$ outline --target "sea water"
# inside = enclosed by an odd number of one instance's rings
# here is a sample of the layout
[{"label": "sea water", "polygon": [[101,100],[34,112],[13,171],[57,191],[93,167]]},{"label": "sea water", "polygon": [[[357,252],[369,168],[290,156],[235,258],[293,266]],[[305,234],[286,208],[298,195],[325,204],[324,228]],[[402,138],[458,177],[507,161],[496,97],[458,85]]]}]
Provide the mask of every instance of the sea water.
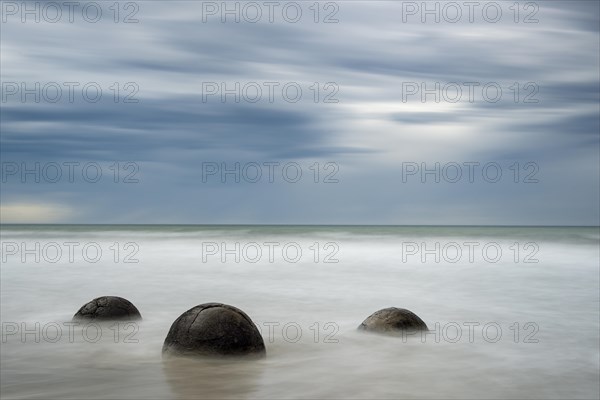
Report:
[{"label": "sea water", "polygon": [[[1,352],[1,393],[3,399],[50,398],[74,399],[263,398],[437,399],[448,398],[599,398],[600,236],[598,227],[444,227],[310,226],[133,226],[2,225],[1,304],[2,335]],[[171,324],[183,312],[206,301],[226,303],[244,310],[261,330],[268,356],[260,361],[163,360],[160,349]],[[133,323],[71,325],[72,315],[89,300],[104,295],[122,296],[137,305],[144,319]],[[429,333],[391,337],[355,331],[358,325],[375,310],[393,306],[411,310],[428,323]]]}]

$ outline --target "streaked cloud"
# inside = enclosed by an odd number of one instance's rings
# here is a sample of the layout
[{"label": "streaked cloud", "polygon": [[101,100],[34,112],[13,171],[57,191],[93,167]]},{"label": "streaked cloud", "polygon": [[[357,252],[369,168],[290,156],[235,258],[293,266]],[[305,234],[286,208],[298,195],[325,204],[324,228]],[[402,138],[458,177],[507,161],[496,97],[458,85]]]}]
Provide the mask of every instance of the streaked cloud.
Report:
[{"label": "streaked cloud", "polygon": [[[86,203],[86,213],[63,214],[63,222],[176,223],[238,223],[543,224],[600,224],[598,104],[600,63],[598,2],[539,1],[538,24],[515,24],[509,14],[498,23],[422,23],[416,18],[402,24],[402,2],[339,2],[338,24],[316,24],[308,17],[297,23],[220,23],[216,18],[202,24],[202,2],[139,2],[138,24],[116,24],[110,20],[91,23],[22,24],[12,19],[2,25],[2,82],[37,82],[95,82],[103,88],[103,100],[92,104],[79,97],[73,102],[21,102],[15,95],[2,105],[2,162],[97,162],[107,166],[119,160],[139,164],[138,185],[113,184],[109,181],[39,184],[12,178],[3,183],[2,203],[43,198],[69,208]],[[333,162],[339,166],[339,183],[331,185],[277,183],[273,184],[201,183],[202,164],[206,162],[301,162],[308,174],[310,164]],[[532,162],[539,166],[540,183],[532,185],[487,182],[424,184],[419,181],[401,182],[403,163],[470,162],[496,162],[507,168]],[[277,95],[275,101],[235,102],[230,94],[223,103],[218,95],[202,99],[205,82],[225,83],[228,88],[253,82],[296,82],[303,90],[303,99],[294,104]],[[409,81],[432,89],[437,84],[479,82],[475,102],[468,101],[464,92],[459,102],[421,100],[421,95],[403,97],[403,85]],[[124,97],[123,85],[133,81],[139,88],[135,103],[114,102],[110,87],[117,82]],[[480,88],[490,81],[503,87],[502,99],[495,104],[481,99]],[[338,103],[323,103],[324,83],[336,83]],[[535,83],[537,103],[523,103],[527,83]],[[315,81],[320,87],[319,103],[313,100]],[[520,90],[515,102],[514,82]]]}]

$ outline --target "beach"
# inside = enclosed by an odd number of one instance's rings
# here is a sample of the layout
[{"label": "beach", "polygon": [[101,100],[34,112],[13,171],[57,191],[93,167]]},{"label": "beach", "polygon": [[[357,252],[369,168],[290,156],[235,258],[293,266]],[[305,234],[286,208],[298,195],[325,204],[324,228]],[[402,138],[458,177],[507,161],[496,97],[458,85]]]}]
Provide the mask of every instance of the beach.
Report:
[{"label": "beach", "polygon": [[[7,399],[50,398],[133,399],[144,398],[429,398],[597,398],[599,394],[599,232],[597,227],[533,227],[285,226],[3,225],[1,231],[2,397]],[[268,357],[258,361],[162,360],[161,346],[173,321],[186,310],[206,302],[220,302],[239,307],[251,317],[263,336]],[[128,324],[70,325],[74,313],[86,302],[103,295],[123,296],[137,306],[144,319]],[[410,309],[426,322],[430,332],[396,337],[357,332],[356,327],[375,310],[392,306]]]}]

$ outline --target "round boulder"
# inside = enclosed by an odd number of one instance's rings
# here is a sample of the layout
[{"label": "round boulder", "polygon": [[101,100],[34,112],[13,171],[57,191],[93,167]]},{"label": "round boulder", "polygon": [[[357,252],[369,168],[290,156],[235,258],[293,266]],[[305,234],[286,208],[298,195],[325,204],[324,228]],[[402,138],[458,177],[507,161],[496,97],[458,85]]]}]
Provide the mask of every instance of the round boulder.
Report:
[{"label": "round boulder", "polygon": [[81,307],[73,317],[74,320],[90,319],[97,320],[134,320],[141,319],[140,311],[129,301],[123,298],[114,296],[102,296],[94,299]]},{"label": "round boulder", "polygon": [[401,308],[391,307],[377,311],[364,320],[358,328],[358,330],[362,330],[372,332],[392,334],[396,332],[409,331],[419,331],[428,330],[428,328],[424,321],[411,311]]},{"label": "round boulder", "polygon": [[253,322],[244,312],[237,308],[229,305],[218,303],[205,303],[192,308],[175,320],[170,329],[164,342],[162,350],[163,354],[186,356],[200,356],[209,357],[230,356],[260,358],[266,357],[266,351],[262,336]]}]

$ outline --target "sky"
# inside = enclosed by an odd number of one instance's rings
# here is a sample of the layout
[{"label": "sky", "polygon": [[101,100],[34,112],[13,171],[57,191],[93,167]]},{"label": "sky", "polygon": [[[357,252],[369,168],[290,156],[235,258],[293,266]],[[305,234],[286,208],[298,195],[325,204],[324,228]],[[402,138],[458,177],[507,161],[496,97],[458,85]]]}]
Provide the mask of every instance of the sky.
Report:
[{"label": "sky", "polygon": [[77,2],[72,11],[64,2],[44,3],[3,1],[0,34],[0,72],[2,91],[0,118],[1,167],[0,220],[5,223],[210,224],[388,224],[411,225],[600,225],[600,27],[598,1],[476,2],[472,9],[464,2],[339,1],[256,2],[142,1],[117,3],[111,1]]}]

